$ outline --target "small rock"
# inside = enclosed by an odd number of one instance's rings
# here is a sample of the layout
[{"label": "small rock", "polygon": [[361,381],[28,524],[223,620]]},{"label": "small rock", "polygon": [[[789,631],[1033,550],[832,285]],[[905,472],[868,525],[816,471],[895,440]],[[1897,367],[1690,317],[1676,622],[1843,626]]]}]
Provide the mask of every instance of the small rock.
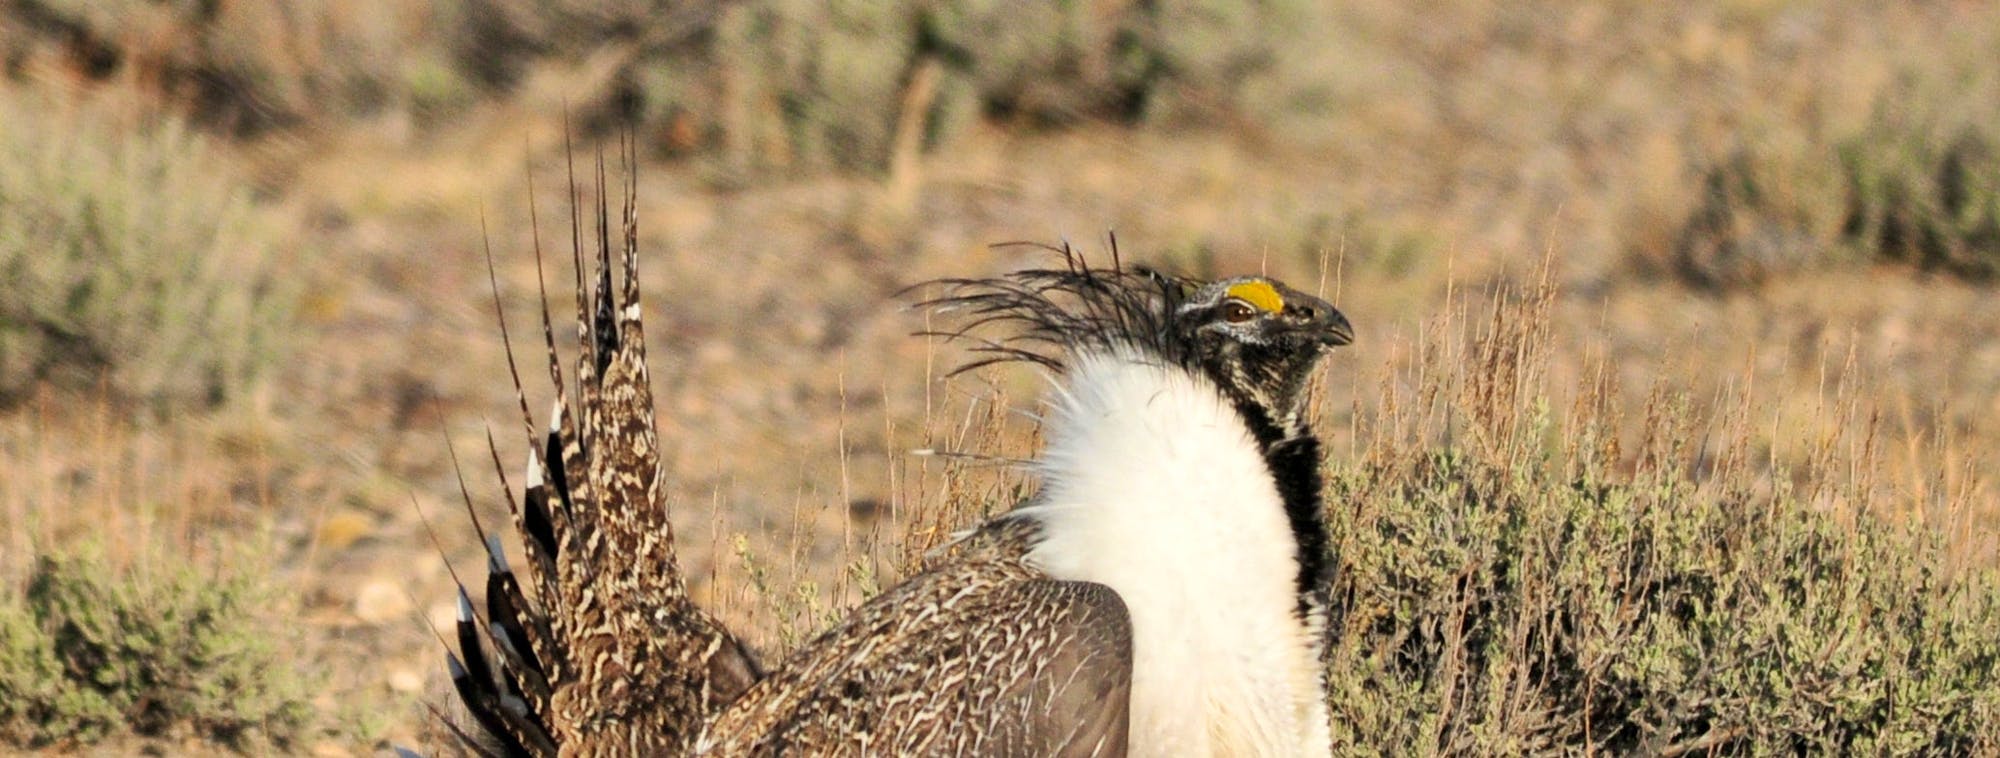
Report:
[{"label": "small rock", "polygon": [[425,683],[422,675],[413,670],[405,668],[399,668],[391,671],[387,679],[387,684],[392,691],[400,693],[414,693],[423,689]]},{"label": "small rock", "polygon": [[379,624],[408,614],[413,608],[408,596],[401,584],[385,579],[377,579],[364,584],[356,594],[353,606],[353,614],[364,623]]}]

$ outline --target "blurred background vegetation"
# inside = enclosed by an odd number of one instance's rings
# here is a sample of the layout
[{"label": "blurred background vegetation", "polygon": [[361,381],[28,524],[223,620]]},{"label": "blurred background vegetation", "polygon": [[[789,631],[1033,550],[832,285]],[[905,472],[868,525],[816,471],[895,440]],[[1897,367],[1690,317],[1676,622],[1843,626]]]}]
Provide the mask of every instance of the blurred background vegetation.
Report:
[{"label": "blurred background vegetation", "polygon": [[[1333,295],[1362,331],[1323,388],[1350,621],[1334,664],[1356,748],[1389,737],[1447,752],[1631,749],[1991,749],[1996,687],[1991,572],[2000,507],[1985,475],[2000,459],[2000,10],[1983,4],[1742,0],[1487,3],[897,0],[890,2],[0,0],[0,519],[0,693],[40,693],[0,709],[0,738],[40,748],[129,739],[167,752],[268,745],[339,755],[417,739],[437,676],[426,619],[449,618],[447,580],[418,512],[459,566],[476,566],[443,440],[469,452],[512,414],[482,250],[494,246],[502,307],[520,324],[534,304],[533,244],[567,240],[566,144],[584,161],[617,134],[637,139],[657,374],[687,555],[704,595],[775,652],[907,566],[906,556],[1020,486],[903,454],[916,447],[1025,448],[1032,436],[990,409],[1033,402],[1034,382],[1005,372],[948,385],[936,379],[953,358],[904,335],[923,326],[894,293],[926,277],[1000,271],[1032,260],[988,242],[1120,236],[1126,255],[1201,275],[1264,269]],[[109,623],[188,659],[140,677],[75,633]],[[271,652],[228,641],[285,629],[297,670],[245,690],[241,673]],[[1604,587],[1577,560],[1644,565],[1654,584]],[[1524,373],[1474,349],[1503,330],[1535,349]],[[1496,372],[1533,389],[1497,405],[1454,388]],[[1873,611],[1923,644],[1842,625]],[[1689,535],[1745,534],[1736,564]],[[1617,592],[1653,598],[1642,616],[1602,615]],[[172,606],[230,626],[176,629]],[[472,473],[475,500],[493,510],[492,478]],[[1528,701],[1545,720],[1508,721]],[[214,686],[244,697],[217,711]]]}]

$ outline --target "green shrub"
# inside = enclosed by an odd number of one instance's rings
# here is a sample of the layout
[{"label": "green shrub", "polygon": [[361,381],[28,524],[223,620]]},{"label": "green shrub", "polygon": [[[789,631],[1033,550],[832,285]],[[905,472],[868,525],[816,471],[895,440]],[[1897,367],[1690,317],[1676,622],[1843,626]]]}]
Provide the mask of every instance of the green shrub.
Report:
[{"label": "green shrub", "polygon": [[1334,500],[1352,517],[1340,523],[1342,636],[1332,662],[1336,726],[1342,745],[1367,752],[1407,745],[1455,755],[1599,751],[1657,754],[1694,750],[1796,754],[1979,754],[2000,746],[1999,612],[1992,583],[1953,581],[1942,574],[1934,544],[1866,517],[1850,529],[1789,499],[1761,503],[1703,494],[1684,481],[1613,482],[1494,470],[1449,452],[1399,467],[1347,472],[1334,483]]},{"label": "green shrub", "polygon": [[1766,145],[1738,150],[1705,171],[1701,199],[1676,236],[1674,271],[1687,281],[1713,287],[1753,284],[1771,276],[1831,264],[1877,260],[1981,279],[2000,273],[2000,128],[1993,122],[1950,119],[1904,108],[1901,100],[1884,100],[1864,128],[1833,143],[1777,148]]},{"label": "green shrub", "polygon": [[288,334],[297,272],[286,268],[281,227],[228,171],[220,155],[171,119],[135,129],[120,128],[126,119],[102,109],[65,106],[0,93],[0,234],[0,277],[7,295],[0,299],[0,405],[42,381],[93,387],[102,381],[118,396],[153,401],[214,404],[241,395],[271,367]]},{"label": "green shrub", "polygon": [[228,3],[144,0],[25,0],[0,5],[0,54],[9,73],[54,69],[81,81],[133,83],[159,99],[183,107],[185,116],[229,134],[249,135],[342,116],[365,114],[397,104],[406,94],[408,78],[433,55],[421,38],[436,14],[425,5],[344,0]]},{"label": "green shrub", "polygon": [[[1866,115],[1848,122],[1804,112],[1764,131],[1784,134],[1783,138],[1749,141],[1704,168],[1702,196],[1681,228],[1674,248],[1676,272],[1692,282],[1714,286],[1754,283],[1774,274],[1817,266],[1874,260],[1977,278],[2000,275],[2000,106],[2000,78],[1983,65],[1999,38],[1987,22],[1956,29],[1930,47],[1894,53],[1887,66],[1893,73],[1862,94]],[[1819,92],[1808,95],[1816,110],[1836,111],[1833,101],[1849,93]]]},{"label": "green shrub", "polygon": [[[1539,366],[1547,300],[1540,307],[1495,310],[1495,328],[1458,372],[1430,370],[1416,391],[1421,407],[1390,412],[1385,429],[1430,429],[1429,433],[1379,440],[1364,459],[1336,470],[1328,492],[1339,568],[1329,673],[1336,743],[1344,754],[1859,754],[1992,754],[2000,745],[2000,587],[1990,569],[1952,569],[1935,533],[1924,526],[1891,524],[1872,511],[1826,503],[1863,500],[1869,486],[1833,480],[1833,472],[1866,463],[1850,460],[1797,472],[1761,470],[1746,449],[1700,450],[1697,440],[1742,438],[1699,422],[1684,403],[1657,402],[1648,414],[1647,439],[1634,456],[1621,455],[1605,386],[1585,387],[1570,418],[1554,419]],[[1458,442],[1438,444],[1441,428]]]},{"label": "green shrub", "polygon": [[1296,104],[1279,85],[1299,80],[1286,53],[1311,25],[1312,4],[1275,0],[1244,4],[1203,1],[1020,4],[978,0],[870,2],[664,3],[651,0],[567,0],[550,4],[515,0],[463,0],[465,23],[455,56],[474,79],[501,90],[516,86],[543,60],[609,66],[584,92],[569,92],[587,127],[634,121],[647,140],[663,151],[720,154],[727,175],[823,168],[878,170],[886,166],[901,127],[917,145],[936,145],[981,114],[1045,125],[1100,119],[1117,123],[1242,124]]},{"label": "green shrub", "polygon": [[263,608],[270,598],[245,577],[216,578],[192,567],[152,567],[151,573],[115,570],[101,559],[88,557],[40,558],[23,592],[0,595],[0,741],[22,747],[83,744],[126,731],[144,736],[191,736],[239,748],[267,742],[283,746],[301,737],[311,718],[303,684]]},{"label": "green shrub", "polygon": [[1881,257],[1964,275],[1989,276],[2000,272],[2000,151],[2000,126],[1991,122],[1969,123],[1943,129],[1935,126],[1906,124],[1887,114],[1864,133],[1841,144],[1840,158],[1851,191],[1847,217],[1841,231],[1848,242],[1876,251]]},{"label": "green shrub", "polygon": [[1791,151],[1765,144],[1738,149],[1703,173],[1701,193],[1694,210],[1674,237],[1672,272],[1686,282],[1717,289],[1758,283],[1772,277],[1865,255],[1849,255],[1850,247],[1840,242],[1838,231],[1846,184],[1821,150],[1815,149],[1816,160],[1801,160]]}]

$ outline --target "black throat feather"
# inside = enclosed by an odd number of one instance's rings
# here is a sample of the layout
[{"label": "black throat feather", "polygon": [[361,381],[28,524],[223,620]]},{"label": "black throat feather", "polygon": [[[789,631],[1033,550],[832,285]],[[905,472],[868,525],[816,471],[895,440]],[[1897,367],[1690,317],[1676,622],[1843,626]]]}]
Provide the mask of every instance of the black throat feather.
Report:
[{"label": "black throat feather", "polygon": [[1261,407],[1237,400],[1234,405],[1257,439],[1266,465],[1276,485],[1296,544],[1298,569],[1295,586],[1300,619],[1306,620],[1329,607],[1332,566],[1329,533],[1323,502],[1324,480],[1321,470],[1321,442],[1309,431],[1285,439],[1280,428]]}]

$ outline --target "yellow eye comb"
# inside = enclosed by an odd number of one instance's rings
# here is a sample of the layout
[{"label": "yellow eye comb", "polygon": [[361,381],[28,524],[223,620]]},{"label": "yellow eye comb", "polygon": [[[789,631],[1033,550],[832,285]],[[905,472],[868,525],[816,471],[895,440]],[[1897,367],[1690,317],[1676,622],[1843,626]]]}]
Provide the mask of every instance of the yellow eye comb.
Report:
[{"label": "yellow eye comb", "polygon": [[1228,296],[1240,299],[1266,312],[1273,313],[1281,312],[1284,306],[1282,297],[1268,282],[1253,280],[1232,285],[1225,291]]}]

